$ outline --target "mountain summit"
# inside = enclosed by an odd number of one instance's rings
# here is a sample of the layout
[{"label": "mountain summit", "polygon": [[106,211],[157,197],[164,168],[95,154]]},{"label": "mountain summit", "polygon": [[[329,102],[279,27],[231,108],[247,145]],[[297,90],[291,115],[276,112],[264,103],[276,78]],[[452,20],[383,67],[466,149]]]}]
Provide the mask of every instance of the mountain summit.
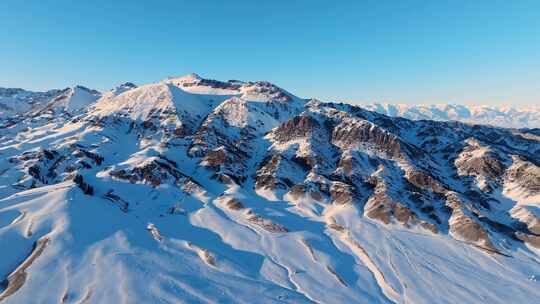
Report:
[{"label": "mountain summit", "polygon": [[103,94],[83,87],[39,93],[15,89],[0,89],[0,104],[7,115],[0,116],[0,272],[0,303],[153,303],[157,302],[224,303],[534,303],[539,299],[540,253],[540,135],[537,129],[510,129],[451,121],[415,120],[388,116],[356,106],[303,99],[271,83],[262,81],[212,80],[193,74],[138,86],[127,83]]}]

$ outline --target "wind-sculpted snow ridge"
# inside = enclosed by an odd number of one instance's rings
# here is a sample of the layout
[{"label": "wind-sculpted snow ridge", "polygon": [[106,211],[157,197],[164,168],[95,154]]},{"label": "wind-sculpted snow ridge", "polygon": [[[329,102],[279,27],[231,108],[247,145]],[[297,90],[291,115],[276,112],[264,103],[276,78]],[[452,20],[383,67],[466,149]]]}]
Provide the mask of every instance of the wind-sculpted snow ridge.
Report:
[{"label": "wind-sculpted snow ridge", "polygon": [[535,130],[504,129],[482,125],[393,118],[355,106],[301,99],[269,82],[213,81],[194,74],[139,86],[127,83],[103,94],[82,87],[70,92],[57,92],[39,102],[40,106],[21,109],[18,116],[0,119],[0,297],[2,303],[497,303],[538,303],[540,292],[540,136]]},{"label": "wind-sculpted snow ridge", "polygon": [[540,107],[536,106],[521,107],[505,106],[474,106],[447,104],[424,105],[418,104],[399,104],[377,103],[360,105],[369,110],[393,117],[402,117],[415,120],[457,121],[475,124],[485,124],[502,127],[511,128],[540,128]]}]

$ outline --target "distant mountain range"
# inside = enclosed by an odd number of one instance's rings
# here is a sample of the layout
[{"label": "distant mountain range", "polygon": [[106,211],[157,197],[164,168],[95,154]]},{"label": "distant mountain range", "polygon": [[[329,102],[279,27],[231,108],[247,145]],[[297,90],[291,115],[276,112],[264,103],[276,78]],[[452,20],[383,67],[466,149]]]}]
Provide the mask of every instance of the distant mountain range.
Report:
[{"label": "distant mountain range", "polygon": [[[509,117],[512,126],[532,127],[539,116],[509,111],[447,106],[423,107],[360,106],[301,98],[266,81],[211,80],[192,74],[137,86],[128,82],[104,93],[80,86],[44,92],[31,92],[19,89],[0,89],[0,303],[421,303],[538,303],[540,296],[540,137],[538,129],[512,129],[450,121],[418,120],[426,117],[490,122]],[[414,120],[378,114],[411,115]]]},{"label": "distant mountain range", "polygon": [[371,104],[361,104],[360,106],[372,111],[394,117],[402,117],[415,120],[459,121],[468,123],[479,124],[487,124],[501,127],[514,128],[540,128],[540,106],[521,107],[503,106],[505,107],[487,106],[472,106],[447,104],[425,105],[403,104],[373,103]]}]

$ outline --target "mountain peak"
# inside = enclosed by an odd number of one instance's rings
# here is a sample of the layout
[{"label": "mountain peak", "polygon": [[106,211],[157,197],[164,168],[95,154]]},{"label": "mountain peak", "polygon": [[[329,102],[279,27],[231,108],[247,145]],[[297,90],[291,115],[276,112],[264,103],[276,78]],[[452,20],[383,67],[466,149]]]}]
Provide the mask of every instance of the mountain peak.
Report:
[{"label": "mountain peak", "polygon": [[171,83],[176,83],[180,84],[187,83],[192,83],[197,82],[203,79],[201,76],[195,73],[191,73],[181,76],[172,76],[165,79],[164,82]]}]

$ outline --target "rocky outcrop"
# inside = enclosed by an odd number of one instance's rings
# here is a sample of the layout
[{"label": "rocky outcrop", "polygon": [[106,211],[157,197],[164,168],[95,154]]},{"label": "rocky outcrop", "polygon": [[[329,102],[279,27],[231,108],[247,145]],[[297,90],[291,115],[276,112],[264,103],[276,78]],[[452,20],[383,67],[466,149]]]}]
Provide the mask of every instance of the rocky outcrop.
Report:
[{"label": "rocky outcrop", "polygon": [[156,187],[168,180],[171,180],[178,185],[178,182],[187,176],[182,173],[176,168],[176,163],[169,161],[171,160],[154,158],[141,165],[128,170],[124,169],[114,170],[109,173],[112,177],[119,179],[127,180],[131,183],[136,183],[141,182],[149,184],[154,187]]},{"label": "rocky outcrop", "polygon": [[269,232],[276,233],[285,233],[290,231],[287,228],[280,224],[274,222],[259,215],[258,215],[251,212],[248,215],[247,220],[257,226]]},{"label": "rocky outcrop", "polygon": [[320,126],[316,120],[310,116],[306,115],[300,115],[302,116],[297,116],[289,120],[281,125],[274,131],[273,135],[275,140],[279,142],[285,142],[293,140],[297,138],[301,138],[308,137],[314,130]]},{"label": "rocky outcrop", "polygon": [[496,179],[500,177],[504,172],[505,168],[502,162],[497,157],[493,156],[486,156],[482,157],[473,157],[469,159],[465,159],[456,163],[456,166],[462,171],[464,175],[480,176],[484,176],[492,179]]},{"label": "rocky outcrop", "polygon": [[342,148],[366,146],[371,147],[382,153],[394,158],[401,158],[404,152],[403,144],[396,136],[365,120],[351,119],[344,120],[334,128],[332,135],[332,142],[337,146]]},{"label": "rocky outcrop", "polygon": [[333,203],[338,205],[353,204],[355,201],[355,194],[356,190],[354,186],[350,185],[340,182],[332,182],[330,189],[330,195]]},{"label": "rocky outcrop", "polygon": [[506,169],[503,159],[489,147],[483,146],[477,141],[468,139],[467,142],[468,145],[463,149],[456,159],[454,163],[458,173],[461,176],[471,176],[475,178],[480,189],[485,192],[490,192],[502,182],[502,178]]},{"label": "rocky outcrop", "polygon": [[406,227],[410,227],[415,225],[419,225],[423,228],[428,230],[434,233],[438,233],[438,229],[437,226],[419,218],[419,216],[409,207],[406,204],[398,202],[389,195],[387,187],[384,182],[379,181],[373,193],[369,198],[364,208],[364,215],[370,218],[381,222],[385,224],[389,224],[393,222],[396,222]]},{"label": "rocky outcrop", "polygon": [[527,233],[517,232],[516,231],[515,236],[516,238],[535,248],[540,249],[540,235],[526,234]]},{"label": "rocky outcrop", "polygon": [[486,229],[482,227],[482,225],[475,220],[475,217],[472,212],[466,209],[463,202],[456,193],[448,193],[446,197],[446,204],[451,210],[451,216],[449,220],[450,235],[456,239],[464,242],[472,244],[489,251],[497,251],[492,242]]},{"label": "rocky outcrop", "polygon": [[3,288],[3,291],[0,295],[0,302],[6,299],[19,290],[25,283],[28,277],[28,273],[26,273],[26,269],[31,266],[34,262],[43,252],[47,246],[50,240],[46,237],[42,237],[35,242],[33,246],[32,250],[29,256],[18,266],[16,270],[9,275],[1,284]]},{"label": "rocky outcrop", "polygon": [[227,153],[223,147],[222,147],[209,151],[203,158],[203,162],[201,163],[205,166],[212,168],[216,170],[221,166],[225,165],[228,162]]},{"label": "rocky outcrop", "polygon": [[76,174],[73,180],[76,185],[82,190],[84,194],[92,196],[94,193],[94,188],[85,181],[82,175],[78,174]]},{"label": "rocky outcrop", "polygon": [[269,155],[262,161],[261,166],[257,171],[254,177],[255,181],[255,189],[261,189],[274,190],[278,189],[285,190],[293,186],[294,186],[294,182],[287,177],[280,175],[280,168],[285,167],[284,171],[288,172],[290,168],[294,168],[283,156],[276,154]]},{"label": "rocky outcrop", "polygon": [[[319,183],[310,183],[306,184],[298,184],[291,187],[288,193],[292,198],[297,199],[303,197],[308,197],[312,199],[317,202],[323,203],[330,194],[329,190],[329,186],[327,184]],[[336,186],[335,199],[338,200],[339,195],[337,187]],[[352,193],[351,196],[352,199]]]},{"label": "rocky outcrop", "polygon": [[241,210],[245,208],[244,206],[238,199],[234,198],[229,198],[228,200],[227,198],[226,204],[227,208],[234,211]]},{"label": "rocky outcrop", "polygon": [[536,194],[540,193],[540,167],[537,166],[529,162],[525,161],[518,156],[514,156],[512,166],[507,170],[506,175],[508,182],[517,184],[522,188],[529,192],[528,196],[536,195]]},{"label": "rocky outcrop", "polygon": [[422,189],[434,192],[434,193],[443,194],[448,190],[444,187],[441,183],[431,176],[421,171],[416,170],[412,170],[406,173],[406,179],[412,184]]}]

